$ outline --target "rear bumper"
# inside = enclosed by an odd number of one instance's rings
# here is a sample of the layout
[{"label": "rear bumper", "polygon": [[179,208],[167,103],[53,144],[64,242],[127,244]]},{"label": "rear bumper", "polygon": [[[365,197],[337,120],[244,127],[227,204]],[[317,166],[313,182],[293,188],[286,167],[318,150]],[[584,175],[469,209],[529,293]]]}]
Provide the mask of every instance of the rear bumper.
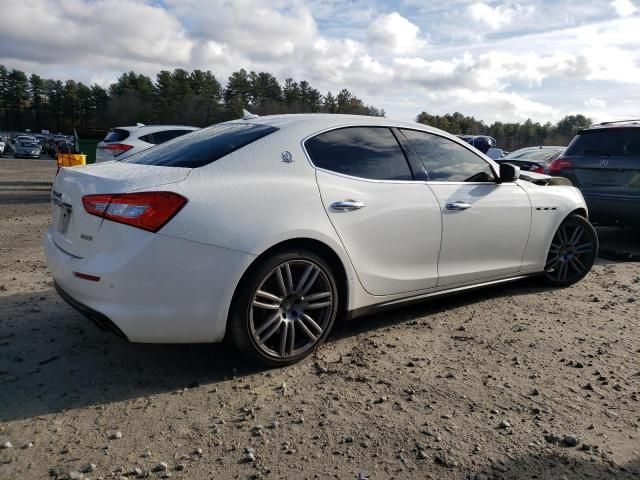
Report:
[{"label": "rear bumper", "polygon": [[[235,288],[243,273],[253,259],[252,255],[157,234],[150,234],[147,241],[129,248],[112,251],[99,250],[85,258],[75,257],[59,248],[53,240],[52,232],[48,231],[44,240],[44,250],[48,266],[53,276],[56,288],[62,298],[74,308],[104,328],[118,332],[133,342],[166,343],[197,343],[222,341],[225,333],[228,311]],[[75,276],[74,271],[100,277],[99,281],[88,280]],[[123,225],[111,224],[114,229],[131,228]]]},{"label": "rear bumper", "polygon": [[628,197],[618,197],[588,194],[583,194],[589,210],[589,215],[592,222],[604,225],[612,225],[619,224],[636,225],[640,224],[640,198]]},{"label": "rear bumper", "polygon": [[126,338],[126,335],[117,327],[118,326],[101,313],[94,310],[79,302],[66,292],[64,290],[55,280],[54,282],[54,286],[57,292],[63,300],[73,308],[90,320],[94,322],[99,328],[105,331],[110,331],[114,333],[119,337]]}]

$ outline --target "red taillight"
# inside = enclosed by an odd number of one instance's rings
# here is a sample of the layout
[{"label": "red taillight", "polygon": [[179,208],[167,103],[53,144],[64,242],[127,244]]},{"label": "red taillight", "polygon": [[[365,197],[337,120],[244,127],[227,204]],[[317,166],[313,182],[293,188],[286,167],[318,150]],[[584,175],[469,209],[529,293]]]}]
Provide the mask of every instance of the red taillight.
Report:
[{"label": "red taillight", "polygon": [[552,161],[549,165],[548,171],[551,175],[560,173],[563,169],[569,169],[573,168],[573,164],[571,160],[563,158],[559,158]]},{"label": "red taillight", "polygon": [[538,166],[531,169],[531,171],[535,173],[544,173],[544,168],[542,166]]},{"label": "red taillight", "polygon": [[186,203],[187,199],[178,194],[171,192],[142,192],[138,193],[85,195],[82,199],[85,210],[90,214],[110,220],[140,228],[152,232],[156,232],[175,216]]},{"label": "red taillight", "polygon": [[114,157],[115,157],[129,150],[134,147],[132,145],[122,144],[107,144],[104,148],[111,150],[112,153]]}]

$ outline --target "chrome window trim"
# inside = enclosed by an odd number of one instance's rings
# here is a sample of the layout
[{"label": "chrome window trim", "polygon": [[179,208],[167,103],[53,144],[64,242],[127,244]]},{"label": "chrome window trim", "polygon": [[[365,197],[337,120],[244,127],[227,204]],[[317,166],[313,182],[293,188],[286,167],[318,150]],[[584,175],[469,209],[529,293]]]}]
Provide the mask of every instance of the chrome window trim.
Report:
[{"label": "chrome window trim", "polygon": [[[315,170],[338,176],[345,178],[374,183],[394,183],[398,184],[409,183],[436,184],[484,185],[493,185],[500,184],[497,172],[499,168],[497,164],[488,157],[482,156],[481,152],[476,151],[467,143],[457,138],[453,139],[441,134],[417,128],[402,127],[392,123],[375,124],[346,123],[336,126],[328,127],[308,135],[301,140],[300,144],[310,166]],[[360,177],[344,174],[336,172],[316,166],[313,162],[305,144],[310,139],[327,132],[352,127],[377,128],[397,128],[400,132],[404,129],[435,135],[453,142],[461,146],[487,163],[494,175],[495,180],[491,182],[444,182],[429,180],[383,180]],[[398,145],[402,151],[402,148],[399,141]]]},{"label": "chrome window trim", "polygon": [[[373,183],[412,184],[422,184],[426,181],[422,180],[389,180],[373,179],[344,174],[316,166],[313,162],[309,153],[306,148],[305,142],[321,134],[340,129],[357,127],[368,128],[387,128],[393,134],[390,128],[398,128],[390,124],[383,124],[379,125],[363,124],[353,123],[355,124],[345,124],[337,126],[333,126],[320,130],[308,135],[301,140],[301,147],[309,163],[314,170],[319,171],[349,179],[351,179]],[[400,144],[396,138],[396,142],[407,162],[407,167],[411,173],[411,170],[408,160]]]},{"label": "chrome window trim", "polygon": [[[401,132],[404,130],[410,130],[425,133],[443,138],[463,147],[489,165],[489,167],[495,177],[493,182],[439,182],[436,180],[429,180],[429,182],[440,183],[465,183],[469,184],[476,183],[499,183],[499,165],[493,160],[487,157],[474,147],[455,136],[455,140],[444,135],[415,128],[403,127],[397,127]],[[425,166],[425,170],[429,175],[429,172]],[[411,142],[407,137],[407,141]]]}]

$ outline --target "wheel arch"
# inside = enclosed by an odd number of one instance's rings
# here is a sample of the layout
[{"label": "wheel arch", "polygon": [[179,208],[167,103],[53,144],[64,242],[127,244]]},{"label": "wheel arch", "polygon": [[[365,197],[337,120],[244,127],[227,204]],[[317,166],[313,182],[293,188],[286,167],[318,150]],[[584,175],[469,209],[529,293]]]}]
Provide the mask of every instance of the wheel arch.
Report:
[{"label": "wheel arch", "polygon": [[323,258],[330,265],[334,272],[338,286],[339,297],[338,314],[338,321],[344,316],[348,310],[349,298],[349,275],[343,260],[337,252],[333,248],[323,241],[317,239],[306,237],[298,237],[280,241],[266,249],[256,256],[250,264],[245,270],[235,287],[227,317],[226,331],[228,332],[229,323],[233,307],[237,299],[238,292],[245,281],[266,258],[277,253],[299,249],[310,250]]},{"label": "wheel arch", "polygon": [[580,215],[586,219],[588,219],[588,213],[586,209],[581,207],[576,209],[575,209],[568,214],[567,217],[574,214]]}]

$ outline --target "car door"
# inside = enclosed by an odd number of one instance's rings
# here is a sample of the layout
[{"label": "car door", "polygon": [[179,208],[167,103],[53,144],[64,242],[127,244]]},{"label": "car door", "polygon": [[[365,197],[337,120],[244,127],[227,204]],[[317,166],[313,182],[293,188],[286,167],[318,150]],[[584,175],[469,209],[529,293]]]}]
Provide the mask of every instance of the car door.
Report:
[{"label": "car door", "polygon": [[428,174],[427,186],[438,200],[442,218],[442,242],[438,264],[439,279],[438,286],[449,286],[479,282],[517,273],[520,269],[531,226],[531,205],[527,194],[517,182],[498,183],[488,161],[466,146],[442,136],[422,131],[403,129],[402,132],[416,152]]},{"label": "car door", "polygon": [[321,133],[305,141],[305,147],[316,170],[316,177],[325,210],[353,264],[362,285],[366,291],[374,295],[387,295],[433,288],[437,285],[437,266],[441,237],[441,223],[439,206],[434,194],[426,188],[423,181],[415,181],[406,158],[393,132],[387,127],[345,127]]}]

